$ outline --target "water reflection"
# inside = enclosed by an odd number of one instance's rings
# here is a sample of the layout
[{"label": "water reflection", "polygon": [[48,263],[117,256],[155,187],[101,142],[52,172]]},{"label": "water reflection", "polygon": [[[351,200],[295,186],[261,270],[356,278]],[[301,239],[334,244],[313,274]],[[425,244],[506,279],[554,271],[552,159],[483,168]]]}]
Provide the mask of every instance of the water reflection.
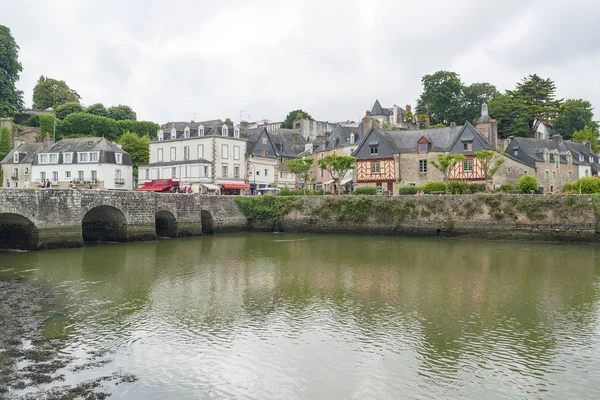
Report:
[{"label": "water reflection", "polygon": [[80,348],[98,348],[114,350],[114,363],[141,377],[138,383],[116,388],[116,396],[195,398],[199,397],[298,398],[507,397],[599,397],[600,390],[594,382],[600,379],[600,329],[598,305],[598,250],[592,246],[526,244],[380,237],[246,234],[114,245],[22,254],[0,254],[0,279],[20,275],[51,288],[66,316],[72,352]]}]

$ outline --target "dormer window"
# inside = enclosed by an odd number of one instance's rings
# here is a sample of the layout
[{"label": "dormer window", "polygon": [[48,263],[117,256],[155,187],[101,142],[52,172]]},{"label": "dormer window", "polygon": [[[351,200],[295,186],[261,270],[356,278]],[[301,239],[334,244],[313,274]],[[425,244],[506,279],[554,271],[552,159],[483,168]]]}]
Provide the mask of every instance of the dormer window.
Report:
[{"label": "dormer window", "polygon": [[15,152],[13,157],[13,161],[14,163],[18,163],[19,161],[19,153],[17,152]]},{"label": "dormer window", "polygon": [[176,139],[176,129],[173,127],[171,131],[171,139]]},{"label": "dormer window", "polygon": [[123,154],[117,153],[115,153],[115,159],[117,164],[122,164],[122,158]]},{"label": "dormer window", "polygon": [[589,162],[592,163],[593,163],[593,157],[591,156],[589,156]]},{"label": "dormer window", "polygon": [[164,136],[164,132],[161,130],[160,130],[157,135],[158,140],[161,141],[164,139],[163,134]]},{"label": "dormer window", "polygon": [[549,154],[546,150],[544,153],[544,160],[547,162],[549,162],[550,158]]},{"label": "dormer window", "polygon": [[428,152],[428,143],[424,142],[426,143],[419,143],[418,146],[418,152],[419,154],[423,154]]},{"label": "dormer window", "polygon": [[184,130],[184,136],[185,138],[189,138],[190,136],[190,129],[187,125]]},{"label": "dormer window", "polygon": [[222,128],[222,136],[224,136],[224,137],[228,136],[228,127],[227,125],[223,125]]},{"label": "dormer window", "polygon": [[373,155],[377,155],[378,153],[378,146],[376,145],[370,145],[370,154]]},{"label": "dormer window", "polygon": [[582,162],[584,162],[584,158],[585,159],[583,155],[580,155],[579,157],[579,161]]},{"label": "dormer window", "polygon": [[355,142],[355,134],[353,133],[351,133],[350,138],[350,144],[354,144]]},{"label": "dormer window", "polygon": [[472,151],[472,142],[464,142],[463,145],[463,150],[466,151]]},{"label": "dormer window", "polygon": [[202,125],[201,124],[198,128],[198,136],[204,136],[205,132],[204,130],[204,126]]},{"label": "dormer window", "polygon": [[515,157],[519,155],[519,149],[518,147],[514,147],[513,150],[513,156],[515,156]]},{"label": "dormer window", "polygon": [[569,154],[567,154],[566,158],[568,163],[572,163],[572,156],[569,152]]},{"label": "dormer window", "polygon": [[239,138],[240,136],[240,131],[239,127],[235,127],[234,130],[234,138]]}]

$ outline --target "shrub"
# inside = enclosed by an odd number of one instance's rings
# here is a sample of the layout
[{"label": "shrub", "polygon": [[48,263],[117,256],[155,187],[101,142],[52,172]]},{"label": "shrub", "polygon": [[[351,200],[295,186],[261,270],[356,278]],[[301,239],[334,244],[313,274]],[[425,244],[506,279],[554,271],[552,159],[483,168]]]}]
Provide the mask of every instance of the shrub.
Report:
[{"label": "shrub", "polygon": [[69,102],[61,105],[56,108],[55,113],[56,117],[61,120],[65,119],[69,115],[75,113],[83,113],[85,110],[81,104],[77,102]]},{"label": "shrub", "polygon": [[432,182],[428,182],[424,185],[423,190],[426,193],[436,192],[440,191],[445,192],[446,190],[446,186],[443,182],[439,182],[433,181]]},{"label": "shrub", "polygon": [[471,193],[470,189],[470,185],[467,181],[457,180],[452,180],[450,181],[449,181],[446,189],[448,193],[453,194],[467,194]]},{"label": "shrub", "polygon": [[355,195],[375,195],[377,194],[377,190],[376,187],[358,187],[354,192]]},{"label": "shrub", "polygon": [[293,194],[291,189],[285,187],[281,189],[278,194],[280,196],[291,196]]},{"label": "shrub", "polygon": [[134,132],[141,136],[147,135],[151,138],[155,138],[159,129],[159,125],[153,122],[147,121],[125,120],[117,120],[116,124],[121,133],[127,131]]},{"label": "shrub", "polygon": [[600,193],[600,179],[593,177],[583,177],[576,180],[573,184],[573,193],[590,194],[596,194]]},{"label": "shrub", "polygon": [[487,188],[485,183],[475,183],[469,185],[470,193],[475,193],[486,192]]},{"label": "shrub", "polygon": [[561,189],[562,193],[573,193],[574,191],[574,184],[571,182],[566,182]]},{"label": "shrub", "polygon": [[415,186],[410,186],[401,186],[399,189],[399,194],[402,195],[412,195],[416,194],[417,191]]},{"label": "shrub", "polygon": [[424,186],[416,186],[415,189],[416,192],[420,192],[423,191],[424,193]]},{"label": "shrub", "polygon": [[535,176],[531,175],[523,175],[519,180],[517,184],[517,189],[524,193],[528,194],[532,192],[537,192],[538,188],[538,182]]},{"label": "shrub", "polygon": [[108,118],[85,113],[74,113],[69,115],[62,121],[61,128],[61,133],[65,136],[90,136],[103,137],[109,140],[114,141],[119,137],[121,133],[115,120]]},{"label": "shrub", "polygon": [[23,122],[23,125],[28,126],[35,127],[39,127],[40,125],[40,118],[38,114],[33,114],[35,115],[31,115],[28,119]]},{"label": "shrub", "polygon": [[517,190],[517,189],[516,185],[512,184],[501,184],[499,188],[497,190],[501,192],[506,192],[512,190]]},{"label": "shrub", "polygon": [[60,132],[61,126],[56,118],[54,114],[40,114],[38,117],[39,121],[40,131],[40,141],[43,141],[45,134],[48,133],[52,136],[54,131],[54,125],[56,120],[56,132]]}]

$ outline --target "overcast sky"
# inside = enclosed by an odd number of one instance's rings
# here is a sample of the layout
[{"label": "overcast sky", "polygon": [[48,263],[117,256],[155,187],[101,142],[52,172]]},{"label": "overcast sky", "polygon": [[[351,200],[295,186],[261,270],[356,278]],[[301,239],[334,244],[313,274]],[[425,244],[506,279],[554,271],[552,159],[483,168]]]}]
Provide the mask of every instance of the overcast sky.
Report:
[{"label": "overcast sky", "polygon": [[514,88],[516,82],[530,73],[552,78],[556,83],[559,97],[587,99],[600,108],[600,1],[596,0],[422,0],[418,1],[378,0],[302,0],[226,1],[90,0],[16,1],[4,0],[0,8],[3,24],[8,24],[20,48],[19,58],[24,68],[18,86],[25,94],[26,105],[31,107],[33,86],[41,74],[65,81],[80,94],[84,105],[100,102],[106,105],[128,104],[137,112],[138,118],[158,122],[231,118],[238,122],[242,110],[244,119],[282,120],[289,110],[303,108],[316,119],[329,121],[356,120],[379,99],[384,107],[414,105],[421,91],[421,77],[441,69],[459,73],[464,83],[491,82],[501,91]]}]

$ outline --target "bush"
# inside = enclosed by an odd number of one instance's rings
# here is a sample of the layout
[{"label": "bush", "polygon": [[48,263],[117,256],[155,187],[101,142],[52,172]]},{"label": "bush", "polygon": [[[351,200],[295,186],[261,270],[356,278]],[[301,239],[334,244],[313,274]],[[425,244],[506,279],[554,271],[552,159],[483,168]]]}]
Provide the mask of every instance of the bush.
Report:
[{"label": "bush", "polygon": [[424,185],[423,190],[425,193],[438,192],[440,191],[445,192],[446,190],[446,186],[443,182],[439,182],[433,181],[432,182],[428,182]]},{"label": "bush", "polygon": [[402,195],[412,195],[416,194],[417,191],[415,186],[410,186],[401,186],[399,189],[399,194]]},{"label": "bush", "polygon": [[487,190],[486,184],[484,183],[475,183],[469,185],[470,193],[477,193],[486,192]]},{"label": "bush", "polygon": [[62,122],[60,132],[65,136],[90,136],[103,137],[114,142],[119,137],[121,133],[115,120],[108,118],[85,113],[74,113],[67,116]]},{"label": "bush", "polygon": [[600,193],[600,179],[593,177],[582,177],[575,181],[572,188],[574,193],[589,194],[596,194]]},{"label": "bush", "polygon": [[116,120],[116,124],[121,133],[128,131],[137,133],[139,137],[147,135],[151,138],[156,138],[157,132],[160,128],[158,124],[148,121],[124,120]]},{"label": "bush", "polygon": [[533,191],[533,192],[537,192],[538,188],[538,182],[535,176],[531,175],[523,175],[519,180],[517,184],[517,189],[521,191],[522,193],[529,194]]},{"label": "bush", "polygon": [[354,192],[355,195],[375,195],[377,194],[377,190],[376,187],[358,187]]},{"label": "bush", "polygon": [[416,186],[415,189],[416,192],[424,192],[424,186]]},{"label": "bush", "polygon": [[562,193],[574,193],[574,184],[571,182],[566,182],[563,186],[561,190]]},{"label": "bush", "polygon": [[23,125],[28,126],[35,127],[39,127],[40,125],[40,119],[38,114],[33,114],[35,115],[31,115],[28,119],[23,122]]},{"label": "bush", "polygon": [[505,192],[513,190],[517,190],[517,189],[516,185],[512,184],[501,184],[499,188],[497,190],[501,192]]},{"label": "bush", "polygon": [[81,104],[77,102],[69,102],[61,105],[56,108],[55,113],[56,117],[61,120],[65,119],[69,115],[75,113],[83,113],[85,110]]},{"label": "bush", "polygon": [[278,194],[280,196],[291,196],[292,194],[292,190],[286,187],[285,187],[281,189]]},{"label": "bush", "polygon": [[54,114],[41,114],[37,117],[39,118],[40,134],[40,141],[44,141],[43,140],[47,132],[52,136],[53,135],[55,122],[56,120],[56,132],[60,132],[61,127],[59,123]]},{"label": "bush", "polygon": [[450,180],[446,188],[447,192],[451,194],[467,194],[471,193],[470,186],[470,185],[467,181],[457,180]]}]

